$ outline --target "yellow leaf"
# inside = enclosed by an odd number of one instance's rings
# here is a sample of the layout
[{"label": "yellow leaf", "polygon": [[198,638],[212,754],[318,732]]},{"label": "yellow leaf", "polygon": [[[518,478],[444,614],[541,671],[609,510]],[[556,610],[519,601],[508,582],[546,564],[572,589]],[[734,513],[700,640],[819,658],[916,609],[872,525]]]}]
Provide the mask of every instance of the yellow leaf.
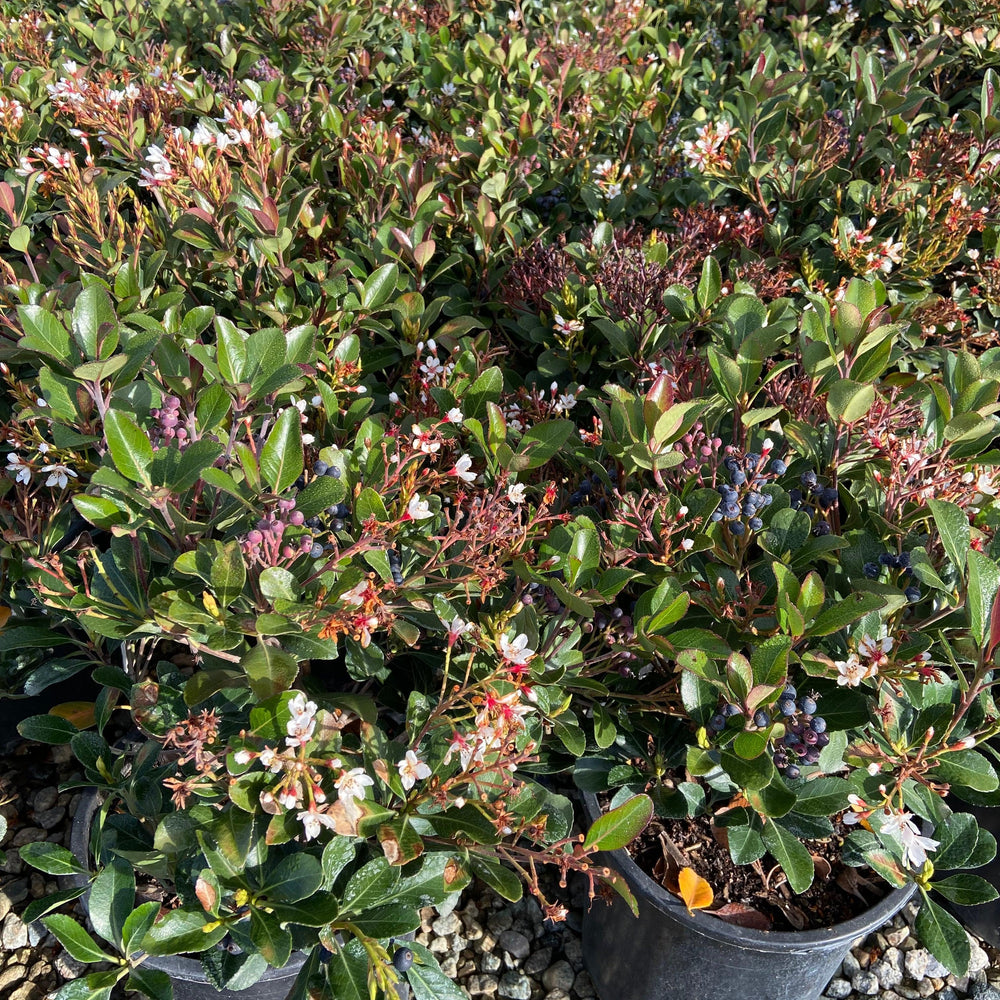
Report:
[{"label": "yellow leaf", "polygon": [[95,704],[91,702],[75,701],[77,702],[65,702],[54,706],[49,710],[49,714],[64,718],[81,730],[87,729],[96,724],[95,711]]},{"label": "yellow leaf", "polygon": [[689,867],[685,867],[680,870],[678,877],[679,893],[689,912],[692,916],[695,909],[705,909],[711,906],[714,900],[714,895],[710,884]]}]

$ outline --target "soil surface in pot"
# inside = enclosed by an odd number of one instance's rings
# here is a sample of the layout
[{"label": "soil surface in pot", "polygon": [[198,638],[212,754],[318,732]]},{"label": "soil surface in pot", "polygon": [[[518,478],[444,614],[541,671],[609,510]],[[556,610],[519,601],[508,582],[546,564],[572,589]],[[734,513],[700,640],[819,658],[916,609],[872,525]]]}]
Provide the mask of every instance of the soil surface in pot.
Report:
[{"label": "soil surface in pot", "polygon": [[729,922],[764,930],[797,931],[828,927],[862,914],[887,894],[888,885],[868,868],[856,869],[840,861],[840,848],[850,828],[835,825],[835,833],[830,839],[803,841],[816,863],[816,876],[809,890],[799,895],[792,890],[776,860],[767,854],[751,865],[735,865],[731,858],[724,828],[715,827],[708,815],[691,819],[661,819],[654,817],[642,835],[627,848],[637,865],[665,888],[677,895],[677,873],[682,866],[690,867],[713,887],[714,901],[711,908],[715,915]]}]

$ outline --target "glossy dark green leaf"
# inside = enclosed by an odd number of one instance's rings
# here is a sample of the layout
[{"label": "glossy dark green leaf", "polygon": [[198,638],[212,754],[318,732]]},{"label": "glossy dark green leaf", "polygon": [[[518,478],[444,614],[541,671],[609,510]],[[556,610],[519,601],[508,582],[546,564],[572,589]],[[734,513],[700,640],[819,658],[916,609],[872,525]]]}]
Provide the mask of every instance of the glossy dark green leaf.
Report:
[{"label": "glossy dark green leaf", "polygon": [[924,894],[923,903],[915,921],[915,929],[918,939],[932,954],[941,963],[957,976],[966,975],[971,955],[971,948],[968,936],[961,924],[941,907]]},{"label": "glossy dark green leaf", "polygon": [[584,846],[604,851],[612,851],[623,847],[637,837],[647,826],[653,814],[653,802],[647,795],[636,795],[616,808],[604,814],[594,821],[585,837]]},{"label": "glossy dark green leaf", "polygon": [[287,490],[303,472],[304,462],[301,428],[301,416],[297,408],[289,406],[279,415],[260,454],[260,470],[265,480],[276,494],[280,494]]}]

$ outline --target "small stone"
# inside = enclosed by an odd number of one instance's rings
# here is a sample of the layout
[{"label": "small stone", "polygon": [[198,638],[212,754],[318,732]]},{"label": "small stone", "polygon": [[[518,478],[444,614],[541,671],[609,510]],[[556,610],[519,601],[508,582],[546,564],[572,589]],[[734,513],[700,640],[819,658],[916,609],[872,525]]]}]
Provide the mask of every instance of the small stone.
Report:
[{"label": "small stone", "polygon": [[0,992],[8,988],[25,982],[27,977],[27,968],[23,965],[18,964],[10,966],[0,971]]},{"label": "small stone", "polygon": [[849,980],[861,970],[860,964],[854,953],[850,952],[845,958],[841,966],[841,975],[845,978]]},{"label": "small stone", "polygon": [[872,964],[870,971],[876,976],[880,985],[884,989],[890,989],[900,984],[903,979],[902,954],[897,948],[891,947],[886,949],[880,960]]},{"label": "small stone", "polygon": [[510,1000],[531,1000],[531,981],[520,972],[510,971],[503,974],[499,981],[498,994],[502,997],[506,997]]},{"label": "small stone", "polygon": [[842,1000],[850,994],[851,990],[851,983],[847,980],[838,977],[831,980],[826,989],[824,995],[832,1000]]},{"label": "small stone", "polygon": [[513,924],[513,916],[510,911],[506,909],[502,909],[490,916],[487,922],[488,928],[499,936],[503,932],[510,929]]},{"label": "small stone", "polygon": [[501,967],[501,960],[498,954],[494,952],[484,952],[480,958],[479,965],[481,971],[487,973],[494,973],[499,971]]},{"label": "small stone", "polygon": [[932,981],[925,978],[916,983],[916,990],[919,997],[931,997],[936,991]]},{"label": "small stone", "polygon": [[477,941],[482,939],[483,935],[483,928],[476,920],[470,920],[465,923],[465,929],[464,936],[469,941]]},{"label": "small stone", "polygon": [[501,933],[498,942],[501,948],[516,958],[523,959],[529,955],[530,951],[530,941],[524,934],[517,931],[508,930]]},{"label": "small stone", "polygon": [[29,947],[34,948],[38,947],[44,939],[47,933],[46,927],[37,920],[28,925],[28,943]]},{"label": "small stone", "polygon": [[64,950],[60,950],[59,954],[54,958],[53,965],[56,972],[64,979],[76,979],[85,973],[87,968],[86,964],[78,961],[71,956]]},{"label": "small stone", "polygon": [[432,953],[439,954],[446,954],[450,949],[450,945],[448,939],[444,937],[434,937],[429,944],[429,949]]},{"label": "small stone", "polygon": [[938,992],[935,1000],[959,1000],[958,996],[955,990],[949,986],[948,986]]},{"label": "small stone", "polygon": [[453,911],[439,918],[432,923],[431,928],[436,935],[443,936],[449,936],[458,932],[461,928],[461,921],[458,915]]},{"label": "small stone", "polygon": [[904,984],[896,987],[896,992],[906,1000],[919,1000],[920,995],[917,990]]},{"label": "small stone", "polygon": [[897,947],[905,941],[909,935],[909,927],[904,925],[887,930],[885,937],[890,946]]},{"label": "small stone", "polygon": [[971,977],[989,967],[989,957],[977,941],[970,941],[971,947],[970,959],[968,969],[968,975]]},{"label": "small stone", "polygon": [[927,976],[931,955],[925,948],[918,948],[910,951],[906,954],[905,961],[905,968],[906,972],[911,979],[918,981],[922,980]]},{"label": "small stone", "polygon": [[46,830],[35,827],[26,827],[17,831],[10,843],[10,846],[16,848],[32,843],[46,840],[48,834]]},{"label": "small stone", "polygon": [[53,786],[47,786],[37,791],[34,798],[32,805],[35,812],[44,811],[52,808],[57,803],[59,795],[57,788]]},{"label": "small stone", "polygon": [[42,874],[35,872],[30,876],[30,893],[33,899],[38,899],[46,895],[46,880]]},{"label": "small stone", "polygon": [[54,806],[50,809],[42,811],[35,811],[34,816],[34,821],[38,826],[47,831],[55,828],[64,818],[66,814],[65,808],[61,806]]},{"label": "small stone", "polygon": [[43,994],[39,987],[32,983],[28,983],[23,985],[9,996],[8,1000],[42,1000]]},{"label": "small stone", "polygon": [[536,976],[542,973],[549,967],[552,956],[552,948],[543,948],[527,956],[523,966],[523,971],[530,976]]},{"label": "small stone", "polygon": [[442,972],[450,979],[454,980],[457,976],[458,968],[456,955],[452,954],[441,960],[440,965]]},{"label": "small stone", "polygon": [[575,972],[569,962],[563,960],[557,962],[544,972],[542,976],[542,983],[548,991],[559,989],[568,991],[572,988],[575,977]]},{"label": "small stone", "polygon": [[879,982],[877,977],[872,972],[865,970],[861,970],[852,978],[851,983],[853,990],[864,996],[876,996],[879,991]]},{"label": "small stone", "polygon": [[561,989],[555,989],[544,995],[544,1000],[570,1000],[570,994]]},{"label": "small stone", "polygon": [[497,941],[497,935],[490,930],[486,930],[483,934],[482,938],[475,944],[475,950],[481,953],[488,952],[492,952],[496,945]]},{"label": "small stone", "polygon": [[470,994],[474,996],[479,995],[492,996],[497,993],[498,985],[497,977],[490,975],[473,975],[468,980],[466,985]]},{"label": "small stone", "polygon": [[22,920],[16,913],[10,912],[5,919],[0,936],[0,942],[5,950],[12,951],[26,947],[28,943],[27,930]]},{"label": "small stone", "polygon": [[580,939],[571,935],[567,935],[564,944],[563,950],[565,959],[573,966],[574,970],[578,971],[583,968],[583,962],[582,945]]},{"label": "small stone", "polygon": [[977,981],[971,985],[970,1000],[1000,1000],[1000,992],[994,987],[987,983]]},{"label": "small stone", "polygon": [[589,973],[585,971],[581,971],[576,975],[573,985],[573,991],[581,998],[590,998],[596,996],[596,990]]},{"label": "small stone", "polygon": [[2,912],[4,917],[9,910],[11,905],[16,905],[24,901],[28,898],[29,890],[29,884],[27,879],[22,878],[14,880],[6,885],[0,895],[0,899],[5,898],[8,904],[7,909]]}]

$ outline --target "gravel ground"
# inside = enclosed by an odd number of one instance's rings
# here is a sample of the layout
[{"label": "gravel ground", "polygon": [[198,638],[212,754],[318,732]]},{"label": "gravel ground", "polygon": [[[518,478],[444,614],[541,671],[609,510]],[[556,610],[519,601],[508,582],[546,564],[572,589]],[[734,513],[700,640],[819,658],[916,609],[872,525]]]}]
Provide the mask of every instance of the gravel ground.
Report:
[{"label": "gravel ground", "polygon": [[[514,905],[494,895],[488,887],[475,883],[451,906],[423,910],[417,939],[437,955],[445,972],[457,980],[472,1000],[591,1000],[597,993],[584,965],[579,931],[586,902],[585,884],[571,882],[567,890],[545,887],[564,900],[571,913],[562,925],[546,924],[536,901],[528,896]],[[0,806],[8,821],[10,830],[0,847],[8,853],[6,863],[0,866],[0,1000],[40,1000],[68,980],[80,975],[84,967],[68,956],[40,924],[25,926],[19,915],[30,901],[57,888],[52,880],[23,866],[15,849],[23,844],[43,840],[68,845],[70,824],[79,796],[58,792],[57,785],[74,777],[68,749],[20,742],[0,748]],[[909,909],[855,946],[824,993],[831,1000],[858,1000],[869,997],[896,1000],[936,997],[940,1000],[1000,1000],[1000,954],[974,937],[970,976],[957,978],[947,973],[916,940],[912,927],[913,911]]]}]

